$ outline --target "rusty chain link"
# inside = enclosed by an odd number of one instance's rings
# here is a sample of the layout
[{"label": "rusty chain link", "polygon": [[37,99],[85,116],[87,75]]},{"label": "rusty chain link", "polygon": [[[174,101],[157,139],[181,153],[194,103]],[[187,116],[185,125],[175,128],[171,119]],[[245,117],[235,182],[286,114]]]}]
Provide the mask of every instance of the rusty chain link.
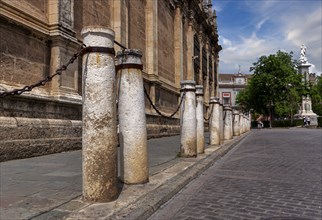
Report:
[{"label": "rusty chain link", "polygon": [[167,118],[173,118],[173,117],[179,110],[185,97],[185,94],[187,93],[183,92],[183,93],[179,104],[175,112],[170,115],[169,116],[165,115],[159,111],[153,103],[150,97],[149,96],[149,95],[144,86],[143,85],[144,89],[144,92],[149,102],[155,111],[161,116]]},{"label": "rusty chain link", "polygon": [[55,76],[63,74],[61,73],[66,70],[70,64],[72,64],[83,52],[86,47],[85,43],[84,45],[83,43],[77,53],[74,54],[67,63],[58,68],[55,72],[55,74],[48,76],[44,79],[34,84],[26,86],[20,89],[16,89],[9,91],[1,92],[0,94],[0,98],[8,96],[20,95],[25,92],[30,91],[32,91],[33,88],[43,86],[47,84],[47,82],[50,82]]}]

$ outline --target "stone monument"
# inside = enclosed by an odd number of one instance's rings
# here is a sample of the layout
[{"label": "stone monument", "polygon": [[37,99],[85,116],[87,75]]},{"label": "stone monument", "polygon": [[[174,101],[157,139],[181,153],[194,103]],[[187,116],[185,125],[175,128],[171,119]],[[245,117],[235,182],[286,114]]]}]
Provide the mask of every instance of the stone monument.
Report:
[{"label": "stone monument", "polygon": [[[312,103],[311,99],[309,95],[302,97],[302,101],[299,113],[302,117],[310,117],[311,121],[310,125],[313,126],[317,126],[317,114],[315,114],[312,110]],[[309,67],[312,65],[308,63],[308,60],[306,56],[306,46],[303,44],[301,47],[300,58],[299,56],[298,72],[303,75],[303,80],[307,82],[309,81]]]}]

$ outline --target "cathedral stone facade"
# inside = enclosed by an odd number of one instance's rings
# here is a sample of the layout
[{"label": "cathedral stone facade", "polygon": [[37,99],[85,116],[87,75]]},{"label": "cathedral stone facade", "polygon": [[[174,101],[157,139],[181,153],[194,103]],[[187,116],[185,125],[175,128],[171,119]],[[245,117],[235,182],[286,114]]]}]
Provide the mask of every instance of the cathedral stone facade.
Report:
[{"label": "cathedral stone facade", "polygon": [[[217,95],[218,89],[218,55],[221,47],[218,43],[218,37],[215,11],[212,11],[211,0],[52,0],[1,0],[0,17],[0,92],[8,91],[30,85],[54,74],[59,67],[67,62],[82,44],[81,29],[86,26],[104,26],[114,30],[117,43],[131,49],[140,49],[143,53],[142,61],[144,66],[144,84],[153,102],[164,114],[170,114],[175,111],[179,103],[180,91],[180,80],[194,80],[200,85],[204,85],[205,103],[205,115],[209,108],[209,97]],[[82,80],[81,57],[72,64],[59,76],[54,77],[50,83],[19,95],[0,98],[0,161],[76,149],[81,148],[82,94]],[[179,114],[172,119],[160,117],[146,101],[147,124],[149,137],[179,134]],[[119,46],[115,45],[115,51],[122,50]]]}]

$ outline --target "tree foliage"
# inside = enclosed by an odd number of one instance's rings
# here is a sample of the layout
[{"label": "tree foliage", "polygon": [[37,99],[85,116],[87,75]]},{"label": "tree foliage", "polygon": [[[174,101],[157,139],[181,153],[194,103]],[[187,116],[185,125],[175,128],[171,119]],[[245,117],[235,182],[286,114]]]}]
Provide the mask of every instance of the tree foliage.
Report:
[{"label": "tree foliage", "polygon": [[312,108],[313,112],[317,114],[318,115],[322,116],[322,76],[321,76],[317,78],[317,82],[316,84],[311,86],[310,92],[310,96],[312,100]]},{"label": "tree foliage", "polygon": [[294,114],[297,107],[297,103],[300,102],[302,93],[303,93],[302,76],[297,73],[296,61],[292,59],[293,52],[289,53],[278,51],[278,53],[267,56],[261,56],[253,65],[250,69],[251,72],[254,72],[245,90],[239,93],[237,97],[237,103],[245,109],[248,110],[252,109],[256,112],[264,114],[268,114],[269,111],[273,111],[279,116],[289,115],[293,110]]}]

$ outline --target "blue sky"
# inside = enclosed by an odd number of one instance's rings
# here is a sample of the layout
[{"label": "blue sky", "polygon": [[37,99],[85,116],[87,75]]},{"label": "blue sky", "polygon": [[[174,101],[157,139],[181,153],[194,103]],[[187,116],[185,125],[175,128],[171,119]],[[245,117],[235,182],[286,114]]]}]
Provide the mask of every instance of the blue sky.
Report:
[{"label": "blue sky", "polygon": [[217,14],[217,18],[219,41],[223,48],[219,55],[220,59],[219,68],[220,73],[237,73],[240,64],[242,73],[249,73],[249,68],[260,56],[265,55],[273,54],[280,50],[287,52],[294,52],[293,59],[298,59],[301,45],[304,44],[307,48],[306,54],[308,62],[312,64],[310,71],[321,75],[322,68],[322,0],[213,0],[213,6],[216,10]]}]

